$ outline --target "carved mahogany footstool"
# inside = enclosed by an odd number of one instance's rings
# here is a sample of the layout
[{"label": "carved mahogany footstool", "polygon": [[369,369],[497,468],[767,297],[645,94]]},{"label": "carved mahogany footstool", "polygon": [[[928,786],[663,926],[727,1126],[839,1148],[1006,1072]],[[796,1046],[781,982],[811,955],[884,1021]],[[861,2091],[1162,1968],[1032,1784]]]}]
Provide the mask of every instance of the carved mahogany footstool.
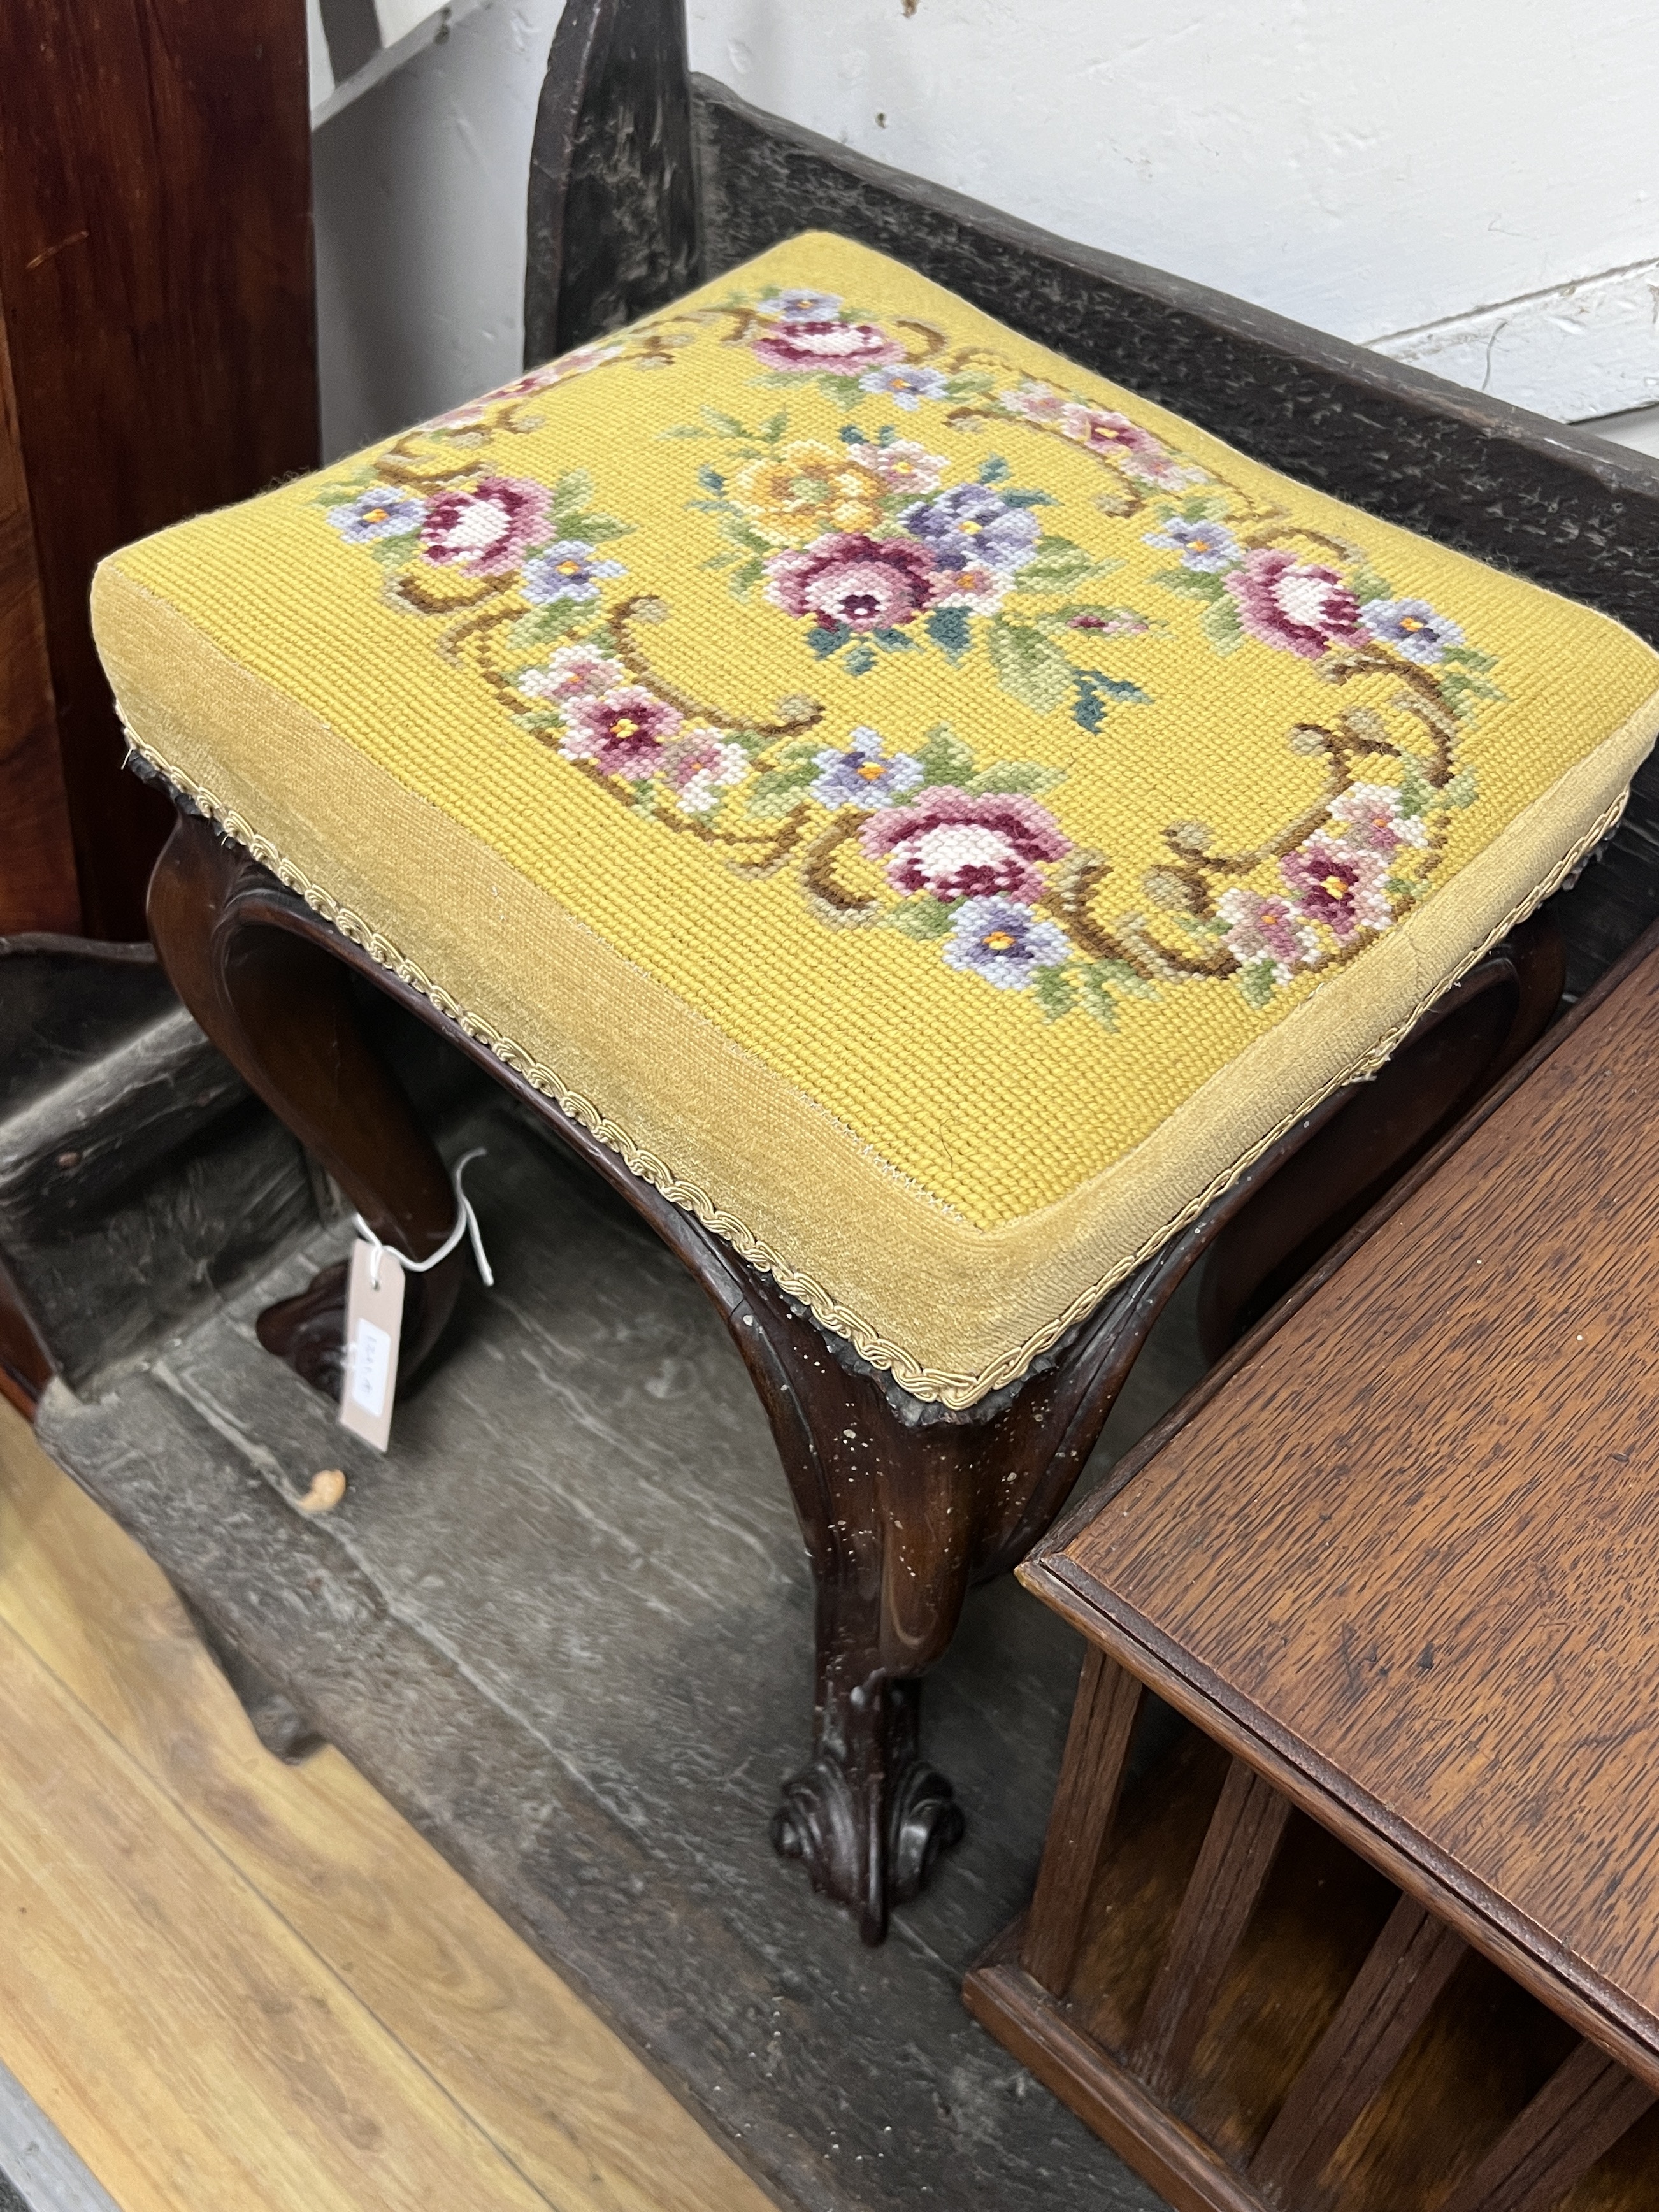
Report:
[{"label": "carved mahogany footstool", "polygon": [[[422,1262],[449,1236],[455,1202],[443,1164],[355,1024],[352,968],[454,1036],[607,1176],[699,1277],[724,1315],[771,1418],[818,1584],[816,1741],[774,1832],[875,1941],[962,1817],[918,1745],[918,1679],[948,1645],[968,1585],[1018,1559],[1061,1504],[1159,1308],[1200,1254],[1228,1238],[1207,1319],[1215,1341],[1539,1028],[1559,987],[1546,939],[1509,933],[1613,822],[1659,720],[1659,659],[1609,619],[1308,489],[1010,331],[897,263],[839,238],[806,234],[629,328],[337,466],[126,550],[99,573],[95,624],[139,763],[174,793],[183,817],[151,889],[151,927],[171,977],[210,1035],[335,1176],[380,1238]],[[315,1380],[338,1382],[338,1275],[263,1322],[264,1340]],[[461,1251],[409,1283],[403,1374],[431,1351],[465,1262]]]},{"label": "carved mahogany footstool", "polygon": [[1659,1618],[1659,934],[1650,933],[1620,974],[1540,1045],[1531,1070],[1388,1202],[1389,1210],[1190,1396],[1020,1573],[1090,1641],[1033,1906],[967,1982],[975,2013],[1179,2207],[1322,2212],[1648,2212],[1659,2186],[1659,1832],[1654,1822],[1654,1621]]}]

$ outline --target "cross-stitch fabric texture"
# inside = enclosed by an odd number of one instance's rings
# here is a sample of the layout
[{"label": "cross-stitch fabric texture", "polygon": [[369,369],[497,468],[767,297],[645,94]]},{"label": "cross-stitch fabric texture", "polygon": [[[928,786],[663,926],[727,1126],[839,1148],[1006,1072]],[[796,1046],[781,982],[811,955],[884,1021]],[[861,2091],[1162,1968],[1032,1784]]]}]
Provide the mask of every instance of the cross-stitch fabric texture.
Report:
[{"label": "cross-stitch fabric texture", "polygon": [[1017,1374],[1312,1101],[1370,1063],[1492,938],[1523,914],[1609,817],[1659,724],[1656,655],[1608,619],[1310,491],[1009,331],[898,264],[840,239],[793,240],[646,321],[319,474],[131,546],[100,569],[94,599],[99,641],[138,750],[289,878],[919,1395],[963,1405]]}]

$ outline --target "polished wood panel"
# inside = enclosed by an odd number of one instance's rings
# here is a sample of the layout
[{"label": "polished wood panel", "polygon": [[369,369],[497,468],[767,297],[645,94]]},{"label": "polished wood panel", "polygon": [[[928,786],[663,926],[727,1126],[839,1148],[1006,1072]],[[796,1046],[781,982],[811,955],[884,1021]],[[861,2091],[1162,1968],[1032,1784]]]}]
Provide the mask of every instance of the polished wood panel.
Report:
[{"label": "polished wood panel", "polygon": [[1659,959],[1647,958],[1255,1353],[1237,1383],[1200,1403],[1065,1548],[1048,1551],[1036,1577],[1126,1653],[1139,1649],[1228,1724],[1272,1752],[1275,1769],[1390,1846],[1428,1901],[1448,1912],[1459,1902],[1547,2000],[1617,2035],[1631,2063],[1659,2083],[1659,1830],[1650,1818],[1648,1650],[1659,1589],[1659,1491],[1653,1481],[1658,1308]]},{"label": "polished wood panel", "polygon": [[[767,2200],[648,2071],[334,1751],[288,1768],[266,1753],[163,1578],[122,1532],[35,1448],[21,1421],[0,1413],[0,1633],[25,1649],[82,1720],[58,1783],[41,1793],[44,1848],[88,1797],[153,1786],[148,1802],[168,1808],[148,1861],[149,1923],[129,1926],[109,1897],[99,1845],[115,1838],[98,1817],[87,1820],[90,1912],[107,1932],[108,1959],[88,1965],[82,1936],[52,1920],[34,1957],[50,2016],[63,2030],[46,2064],[13,2003],[0,2010],[0,2059],[18,2072],[130,2212],[165,2201],[172,2212],[380,2203],[374,2164],[400,2130],[426,2164],[426,2130],[432,2130],[430,2206],[451,2184],[471,2190],[454,2203],[555,2205],[562,2212],[764,2212]],[[335,2142],[321,2197],[289,2192],[283,2160],[264,2158],[263,2141],[315,2123],[321,2083],[299,2067],[303,2023],[319,1993],[331,2010],[379,2023],[381,2075],[368,2112],[383,2142]],[[223,2110],[195,2111],[195,2045],[236,2008],[231,1950],[218,1941],[228,1893],[241,1899],[241,1928],[289,1929],[303,1950],[259,1954],[270,2033],[295,2065],[292,2080],[257,2069],[223,2087]],[[101,2069],[129,2066],[121,2035],[148,1996],[139,2086],[154,2098],[131,2136],[123,2132],[125,2088],[103,2099]],[[140,1988],[143,1946],[176,1936],[190,1971]],[[217,2165],[194,2163],[200,2130],[219,2136],[251,2169],[221,2196]],[[168,1919],[173,1868],[204,1894],[181,1934]],[[457,2138],[484,2143],[479,2171],[457,2182],[452,2149]],[[91,2008],[103,1977],[114,1995],[107,2014]],[[9,1773],[10,1731],[0,1736],[0,1778]],[[25,1739],[42,1710],[22,1698]],[[39,1724],[55,1726],[65,1706],[53,1702]]]},{"label": "polished wood panel", "polygon": [[[56,716],[57,742],[79,878],[82,926],[93,936],[142,937],[143,884],[169,821],[164,803],[120,772],[124,744],[91,635],[86,602],[94,566],[108,550],[195,511],[246,496],[318,459],[305,12],[291,0],[241,0],[233,8],[200,7],[187,0],[34,0],[0,10],[0,289]],[[46,797],[51,831],[50,759],[30,769]],[[26,926],[73,927],[66,918]]]},{"label": "polished wood panel", "polygon": [[0,311],[0,935],[36,931],[75,932],[81,927],[81,906],[63,770],[58,748],[56,706],[47,656],[33,524],[21,448],[3,313]]}]

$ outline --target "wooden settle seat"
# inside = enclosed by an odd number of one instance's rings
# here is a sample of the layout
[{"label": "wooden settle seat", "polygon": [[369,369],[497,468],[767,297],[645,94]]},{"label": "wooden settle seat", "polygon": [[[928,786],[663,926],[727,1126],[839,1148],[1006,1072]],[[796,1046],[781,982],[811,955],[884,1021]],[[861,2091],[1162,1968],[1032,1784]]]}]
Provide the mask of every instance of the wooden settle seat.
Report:
[{"label": "wooden settle seat", "polygon": [[969,2008],[1183,2211],[1638,2212],[1659,2197],[1659,1834],[1653,1820],[1652,1622],[1659,1613],[1659,1365],[1653,1354],[1659,1314],[1659,945],[1652,933],[1474,1118],[1144,1442],[1019,1571],[1090,1643],[1033,1905],[968,1978]]}]

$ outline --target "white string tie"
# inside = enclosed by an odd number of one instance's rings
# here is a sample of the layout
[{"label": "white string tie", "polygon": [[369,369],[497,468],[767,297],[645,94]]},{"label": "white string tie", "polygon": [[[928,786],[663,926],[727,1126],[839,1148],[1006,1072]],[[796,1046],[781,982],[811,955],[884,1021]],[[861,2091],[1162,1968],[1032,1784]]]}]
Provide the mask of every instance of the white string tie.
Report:
[{"label": "white string tie", "polygon": [[382,1255],[390,1250],[406,1273],[422,1273],[435,1267],[455,1250],[464,1237],[469,1235],[480,1275],[486,1287],[494,1287],[494,1275],[487,1258],[476,1212],[463,1188],[463,1174],[471,1162],[486,1155],[487,1148],[477,1147],[464,1155],[456,1164],[452,1179],[459,1206],[454,1226],[442,1245],[425,1260],[417,1262],[381,1241],[360,1213],[354,1216],[356,1231],[370,1245],[369,1276],[372,1286],[378,1291]]}]

